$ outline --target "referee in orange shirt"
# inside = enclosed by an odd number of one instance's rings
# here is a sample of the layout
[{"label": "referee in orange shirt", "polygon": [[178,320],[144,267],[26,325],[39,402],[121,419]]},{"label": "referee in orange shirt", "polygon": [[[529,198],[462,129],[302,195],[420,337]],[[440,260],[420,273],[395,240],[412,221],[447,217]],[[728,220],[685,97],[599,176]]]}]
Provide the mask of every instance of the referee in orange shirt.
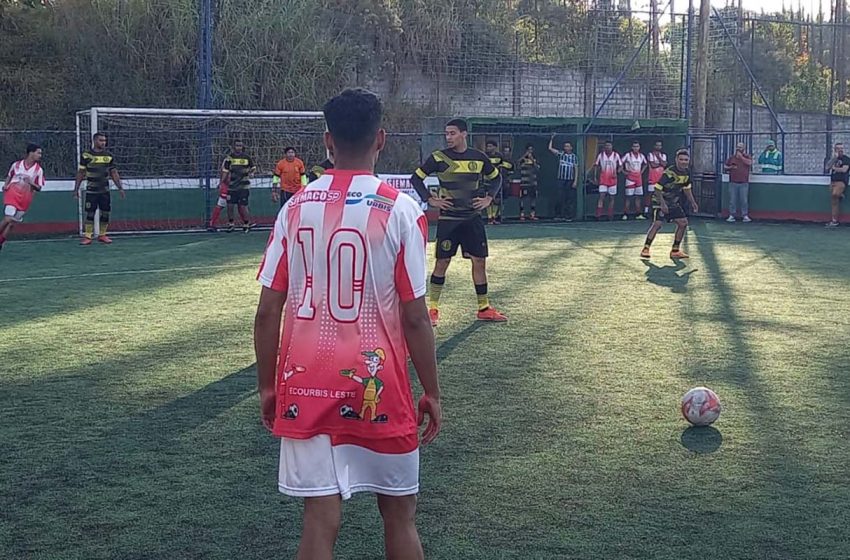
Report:
[{"label": "referee in orange shirt", "polygon": [[300,158],[296,157],[296,151],[294,147],[287,147],[285,150],[285,157],[277,163],[274,172],[272,190],[272,199],[276,202],[280,201],[281,206],[284,204],[307,183],[306,167],[304,163]]}]

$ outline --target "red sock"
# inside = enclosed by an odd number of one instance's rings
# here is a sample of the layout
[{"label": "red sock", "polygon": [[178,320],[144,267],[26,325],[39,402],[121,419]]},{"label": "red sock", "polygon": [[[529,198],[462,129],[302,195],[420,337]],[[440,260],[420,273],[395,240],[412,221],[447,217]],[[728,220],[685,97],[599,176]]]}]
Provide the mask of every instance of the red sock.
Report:
[{"label": "red sock", "polygon": [[215,226],[217,223],[219,219],[222,209],[220,206],[215,206],[213,210],[211,219],[210,224],[211,226]]},{"label": "red sock", "polygon": [[602,212],[602,208],[598,206],[597,207],[595,213],[595,217],[598,218],[601,216]]},{"label": "red sock", "polygon": [[608,214],[609,218],[613,218],[614,213],[614,209],[613,206],[609,206],[608,210]]}]

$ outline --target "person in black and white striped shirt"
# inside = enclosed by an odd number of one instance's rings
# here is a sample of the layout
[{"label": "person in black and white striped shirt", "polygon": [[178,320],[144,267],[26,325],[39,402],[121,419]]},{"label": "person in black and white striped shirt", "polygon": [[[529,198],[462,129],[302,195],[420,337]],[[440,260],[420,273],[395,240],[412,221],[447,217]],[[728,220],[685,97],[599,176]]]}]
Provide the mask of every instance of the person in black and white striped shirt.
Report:
[{"label": "person in black and white striped shirt", "polygon": [[551,153],[558,157],[557,188],[557,195],[555,209],[555,218],[567,221],[571,221],[575,218],[577,185],[577,158],[573,151],[573,144],[568,141],[563,142],[562,150],[558,150],[553,147],[555,135],[553,132],[548,148]]}]

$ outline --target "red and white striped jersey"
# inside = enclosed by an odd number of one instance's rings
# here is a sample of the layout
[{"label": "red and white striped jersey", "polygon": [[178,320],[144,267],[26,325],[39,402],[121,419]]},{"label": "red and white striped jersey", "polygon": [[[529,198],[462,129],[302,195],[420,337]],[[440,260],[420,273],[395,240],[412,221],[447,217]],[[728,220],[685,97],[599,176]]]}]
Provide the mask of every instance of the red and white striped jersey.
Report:
[{"label": "red and white striped jersey", "polygon": [[600,185],[609,186],[617,186],[617,169],[621,162],[619,154],[615,151],[612,151],[610,155],[603,152],[599,153],[595,163],[600,169]]},{"label": "red and white striped jersey", "polygon": [[277,376],[278,396],[274,435],[303,439],[320,434],[330,434],[335,443],[356,443],[384,452],[407,452],[417,447],[415,411],[407,367],[407,350],[401,322],[401,304],[426,295],[426,265],[427,221],[418,204],[409,196],[394,189],[368,172],[332,169],[294,196],[280,210],[257,278],[262,285],[273,290],[287,292]]},{"label": "red and white striped jersey", "polygon": [[639,186],[642,184],[642,175],[641,171],[643,166],[647,164],[647,160],[643,154],[630,151],[621,157],[621,160],[627,180]]},{"label": "red and white striped jersey", "polygon": [[12,164],[6,178],[11,181],[9,190],[4,193],[3,201],[4,205],[10,205],[23,212],[27,211],[33,199],[33,191],[29,186],[30,182],[42,188],[45,184],[43,170],[38,162],[34,162],[31,166],[27,167],[25,160],[19,160]]},{"label": "red and white striped jersey", "polygon": [[653,151],[648,154],[648,159],[649,163],[660,164],[658,167],[649,166],[648,178],[650,186],[651,185],[657,184],[664,172],[667,166],[667,155],[663,152],[657,152]]}]

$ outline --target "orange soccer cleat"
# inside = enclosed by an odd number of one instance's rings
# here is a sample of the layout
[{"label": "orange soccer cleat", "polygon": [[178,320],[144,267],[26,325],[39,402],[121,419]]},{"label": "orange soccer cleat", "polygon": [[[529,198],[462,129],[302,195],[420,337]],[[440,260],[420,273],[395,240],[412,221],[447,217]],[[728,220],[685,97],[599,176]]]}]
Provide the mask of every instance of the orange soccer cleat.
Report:
[{"label": "orange soccer cleat", "polygon": [[492,307],[488,307],[488,308],[477,313],[477,318],[479,321],[496,322],[504,322],[509,321],[507,317]]},{"label": "orange soccer cleat", "polygon": [[645,247],[641,250],[640,254],[640,258],[645,259],[649,259],[651,256],[649,247]]},{"label": "orange soccer cleat", "polygon": [[107,244],[111,244],[112,240],[106,235],[99,235],[97,239],[99,243]]},{"label": "orange soccer cleat", "polygon": [[80,245],[87,246],[87,245],[91,245],[93,241],[92,238],[88,237],[83,237],[80,241]]},{"label": "orange soccer cleat", "polygon": [[689,258],[689,255],[684,252],[680,249],[678,250],[672,250],[670,254],[670,258],[673,259],[685,259]]},{"label": "orange soccer cleat", "polygon": [[436,327],[439,321],[439,310],[435,308],[431,308],[433,309],[429,309],[429,316],[431,321],[432,327]]}]

